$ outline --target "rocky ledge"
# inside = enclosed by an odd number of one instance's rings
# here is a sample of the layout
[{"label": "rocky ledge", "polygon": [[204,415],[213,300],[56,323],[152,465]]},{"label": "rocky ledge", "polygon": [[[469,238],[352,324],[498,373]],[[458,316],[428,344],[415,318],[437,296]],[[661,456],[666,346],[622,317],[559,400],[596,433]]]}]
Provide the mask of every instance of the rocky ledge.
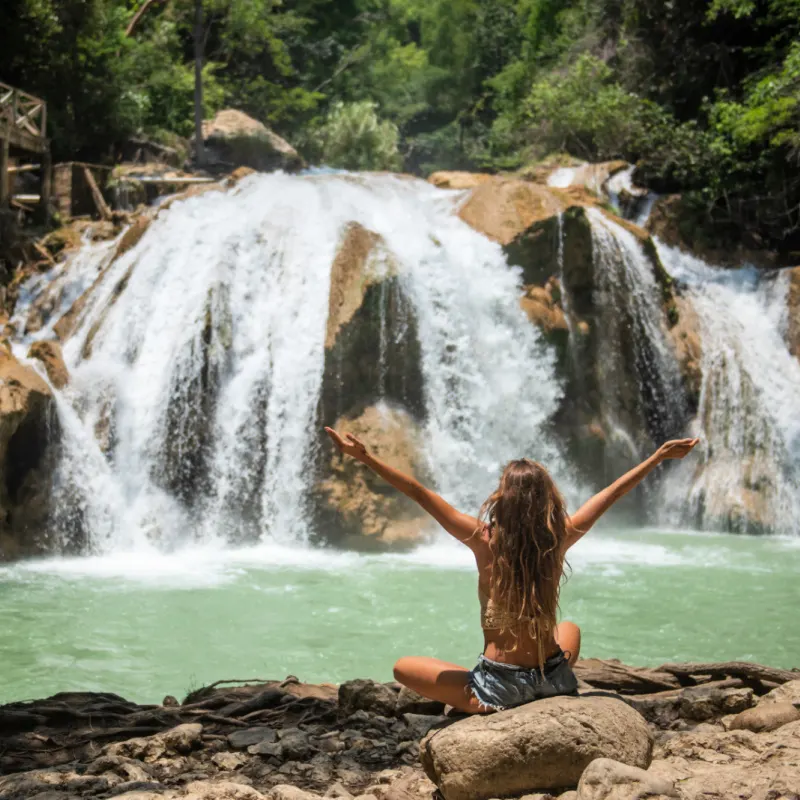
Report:
[{"label": "rocky ledge", "polygon": [[340,686],[303,684],[294,678],[235,686],[225,680],[191,693],[182,703],[168,696],[161,705],[137,705],[111,693],[62,693],[40,701],[13,703],[0,707],[0,794],[3,800],[64,800],[81,797],[139,800],[217,800],[310,800],[314,797],[366,800],[486,800],[509,797],[531,800],[633,800],[637,798],[729,798],[772,800],[800,797],[800,671],[775,669],[747,663],[665,665],[656,669],[632,668],[615,661],[579,661],[580,698],[552,698],[500,713],[477,717],[457,715],[397,685],[356,679]]}]

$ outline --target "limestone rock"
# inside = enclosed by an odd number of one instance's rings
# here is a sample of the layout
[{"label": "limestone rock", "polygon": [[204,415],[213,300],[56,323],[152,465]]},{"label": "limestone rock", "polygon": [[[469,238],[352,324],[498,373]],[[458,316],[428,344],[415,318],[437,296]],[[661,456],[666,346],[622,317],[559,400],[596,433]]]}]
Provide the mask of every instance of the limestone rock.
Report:
[{"label": "limestone rock", "polygon": [[351,714],[356,711],[363,710],[383,716],[393,716],[396,708],[398,694],[388,686],[368,679],[358,679],[343,683],[339,688],[339,706],[344,713]]},{"label": "limestone rock", "polygon": [[787,300],[789,309],[788,316],[787,339],[790,351],[796,358],[800,359],[800,266],[789,270],[789,288]]},{"label": "limestone rock", "polygon": [[[340,454],[331,448],[329,466],[325,471],[327,476],[319,485],[320,506],[327,519],[327,527],[339,529],[354,543],[364,544],[364,537],[382,545],[420,541],[427,524],[415,503],[400,493],[392,489],[360,462]],[[407,473],[421,475],[422,462],[417,425],[409,415],[398,409],[372,406],[355,419],[339,418],[335,423],[336,430],[352,433],[365,441],[375,455]]]},{"label": "limestone rock", "polygon": [[228,735],[227,740],[231,748],[238,749],[244,749],[250,746],[263,742],[267,742],[271,743],[277,741],[277,734],[274,729],[266,726],[255,727],[238,730]]},{"label": "limestone rock", "polygon": [[39,548],[37,534],[41,532],[48,508],[49,488],[43,474],[48,468],[48,453],[58,434],[51,390],[44,379],[33,369],[20,363],[7,349],[0,347],[0,519],[5,519],[5,524],[0,524],[0,562],[25,553],[36,552]]},{"label": "limestone rock", "polygon": [[313,800],[318,796],[291,785],[279,785],[272,788],[267,795],[267,800]]},{"label": "limestone rock", "polygon": [[376,256],[376,249],[381,240],[378,235],[369,231],[357,223],[351,223],[346,230],[333,263],[331,273],[331,283],[329,295],[329,309],[325,345],[327,349],[334,346],[339,329],[351,319],[363,302],[367,287],[381,278]]},{"label": "limestone rock", "polygon": [[28,352],[28,358],[39,360],[43,365],[50,381],[55,388],[62,389],[69,381],[69,373],[63,359],[63,355],[60,344],[56,341],[42,341],[33,342]]},{"label": "limestone rock", "polygon": [[654,775],[643,769],[625,764],[606,758],[598,758],[590,763],[581,776],[577,791],[577,800],[639,800],[645,797],[654,800],[663,800],[680,797],[673,782],[667,778]]},{"label": "limestone rock", "polygon": [[490,180],[481,182],[472,192],[458,212],[461,219],[479,232],[503,245],[509,244],[524,231],[535,223],[552,217],[564,210],[566,204],[563,198],[546,187],[516,179],[494,177]]},{"label": "limestone rock", "polygon": [[[421,418],[425,407],[422,389],[421,355],[415,312],[398,279],[395,266],[378,236],[353,222],[345,228],[331,269],[328,318],[326,332],[324,369],[319,412],[323,424],[329,424],[343,416],[355,417],[379,400],[401,407],[417,418]],[[323,435],[321,456],[325,459],[330,453],[327,437]]]},{"label": "limestone rock", "polygon": [[673,300],[676,320],[675,324],[668,328],[668,336],[674,348],[690,404],[693,409],[697,409],[702,381],[702,372],[701,368],[702,356],[701,323],[692,303],[687,297],[676,294]]},{"label": "limestone rock", "polygon": [[789,681],[777,687],[762,697],[758,701],[758,705],[764,705],[790,702],[796,705],[800,703],[800,677],[796,680]]},{"label": "limestone rock", "polygon": [[113,744],[106,748],[105,753],[112,756],[121,756],[135,759],[149,763],[153,763],[164,755],[177,754],[184,755],[189,753],[201,744],[202,725],[198,723],[187,723],[175,727],[167,731],[148,737],[135,738]]},{"label": "limestone rock", "polygon": [[402,686],[397,697],[396,714],[401,715],[408,713],[413,714],[434,715],[443,714],[445,707],[443,703],[431,700],[404,686]]},{"label": "limestone rock", "polygon": [[525,292],[520,301],[521,306],[531,322],[541,329],[548,340],[555,344],[566,345],[569,334],[569,325],[564,311],[553,295],[560,297],[560,288],[556,279],[552,277],[545,286],[530,285],[525,287]]},{"label": "limestone rock", "polygon": [[236,167],[247,166],[260,171],[269,171],[279,169],[290,171],[297,171],[305,166],[304,161],[291,145],[260,122],[240,111],[233,109],[225,109],[218,112],[213,120],[203,122],[203,135],[208,152],[211,161],[225,162]]},{"label": "limestone rock", "polygon": [[776,702],[764,704],[745,710],[734,717],[727,726],[727,730],[747,730],[755,732],[771,731],[790,723],[800,720],[800,699],[796,705],[790,702]]},{"label": "limestone rock", "polygon": [[594,759],[604,757],[645,769],[650,763],[653,740],[646,723],[639,714],[619,700],[605,697],[554,697],[495,714],[468,718],[427,736],[420,745],[420,757],[426,773],[438,786],[446,800],[481,800],[501,796],[518,796],[538,790],[575,787],[584,770]]},{"label": "limestone rock", "polygon": [[472,189],[492,179],[491,175],[486,174],[457,171],[439,171],[431,174],[427,179],[430,183],[439,188],[457,190],[465,190]]},{"label": "limestone rock", "polygon": [[742,730],[723,732],[686,733],[674,736],[660,746],[649,772],[678,782],[682,800],[705,800],[709,798],[740,798],[750,800],[771,800],[775,798],[795,798],[800,788],[800,720],[783,726],[771,732],[758,733]]},{"label": "limestone rock", "polygon": [[263,800],[266,796],[247,785],[226,781],[213,782],[209,781],[195,781],[186,786],[184,792],[177,796],[189,800]]}]

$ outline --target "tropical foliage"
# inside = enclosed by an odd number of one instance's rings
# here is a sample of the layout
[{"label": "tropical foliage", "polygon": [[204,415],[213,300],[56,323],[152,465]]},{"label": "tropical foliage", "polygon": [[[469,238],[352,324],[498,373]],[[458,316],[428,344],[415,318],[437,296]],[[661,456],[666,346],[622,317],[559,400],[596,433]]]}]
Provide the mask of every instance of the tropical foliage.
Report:
[{"label": "tropical foliage", "polygon": [[300,145],[308,157],[351,168],[400,168],[422,174],[436,168],[514,169],[558,149],[586,159],[620,157],[638,162],[640,177],[659,191],[682,192],[700,217],[722,236],[747,236],[783,251],[788,259],[800,248],[800,0],[326,0],[4,0],[0,8],[0,78],[49,100],[56,157],[114,158],[118,146],[131,136],[189,136],[193,129],[196,6],[200,4],[204,115],[226,106],[241,108]]}]

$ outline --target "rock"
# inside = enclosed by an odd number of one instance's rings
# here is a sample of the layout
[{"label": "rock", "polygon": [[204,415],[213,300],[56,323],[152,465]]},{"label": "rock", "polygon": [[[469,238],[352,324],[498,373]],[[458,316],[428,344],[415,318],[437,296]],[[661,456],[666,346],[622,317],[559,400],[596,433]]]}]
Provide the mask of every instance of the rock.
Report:
[{"label": "rock", "polygon": [[167,731],[148,737],[136,738],[110,745],[105,750],[105,754],[136,759],[149,763],[153,763],[164,755],[176,754],[185,755],[201,745],[201,737],[203,726],[198,723],[189,723],[177,726]]},{"label": "rock", "polygon": [[396,708],[398,693],[386,685],[367,679],[357,679],[341,684],[339,690],[339,704],[343,713],[350,714],[361,710],[385,716],[393,716]]},{"label": "rock", "polygon": [[439,188],[457,190],[466,190],[475,188],[485,182],[492,180],[492,176],[487,174],[453,171],[439,171],[431,174],[427,179],[430,183]]},{"label": "rock", "polygon": [[789,702],[796,705],[800,703],[800,677],[796,680],[789,681],[777,687],[761,697],[756,704],[760,705],[765,705]]},{"label": "rock", "polygon": [[[176,796],[190,800],[265,800],[265,796],[251,787],[243,784],[225,781],[216,782],[208,781],[194,781],[185,787],[185,793]],[[289,798],[285,800],[294,800]]]},{"label": "rock", "polygon": [[136,217],[131,225],[126,229],[117,245],[114,258],[120,257],[137,245],[149,227],[152,221],[152,217],[147,214],[141,214]]},{"label": "rock", "polygon": [[258,171],[246,166],[242,166],[235,169],[228,177],[225,184],[229,187],[234,186],[247,177],[254,174]]},{"label": "rock", "polygon": [[152,774],[138,760],[117,756],[105,755],[96,759],[86,769],[86,775],[101,775],[105,773],[113,773],[129,781],[146,782],[151,780]]},{"label": "rock", "polygon": [[262,741],[246,748],[251,755],[259,755],[281,759],[283,755],[283,745],[279,742],[270,743],[270,742]]},{"label": "rock", "polygon": [[351,223],[347,228],[332,265],[328,315],[325,345],[327,349],[333,347],[340,329],[351,320],[356,312],[362,305],[367,288],[374,283],[380,282],[384,276],[378,267],[376,250],[382,239],[357,223]]},{"label": "rock", "polygon": [[703,722],[711,720],[718,720],[725,716],[738,713],[752,706],[754,702],[754,696],[751,689],[742,687],[740,681],[734,681],[740,686],[716,685],[689,687],[683,689],[650,694],[628,696],[621,698],[640,713],[649,722],[661,728],[671,728],[677,721]]},{"label": "rock", "polygon": [[237,167],[246,166],[258,171],[270,171],[280,169],[291,172],[304,168],[305,162],[291,145],[260,122],[240,111],[233,109],[225,109],[218,112],[214,119],[203,123],[203,133],[208,157],[212,164],[216,161]]},{"label": "rock", "polygon": [[406,713],[401,716],[408,727],[407,738],[421,739],[434,726],[439,724],[446,719],[443,715],[431,715]]},{"label": "rock", "polygon": [[680,797],[673,782],[666,778],[653,775],[643,769],[625,764],[606,758],[598,758],[590,763],[581,776],[577,791],[577,800],[639,800],[646,797],[655,800]]},{"label": "rock", "polygon": [[[362,547],[366,538],[382,545],[397,543],[414,543],[421,540],[429,522],[420,515],[418,506],[404,495],[390,487],[362,464],[329,448],[330,460],[325,479],[318,484],[319,512],[330,526],[336,525],[344,539],[344,544],[357,544]],[[418,427],[409,415],[399,409],[371,406],[355,419],[338,418],[333,425],[338,430],[352,433],[369,442],[371,451],[397,468],[424,479],[423,460]],[[374,691],[384,697],[387,703],[396,701],[396,692],[379,684]],[[340,687],[339,696],[341,702],[343,693]],[[354,710],[366,706],[352,706]]]},{"label": "rock", "polygon": [[397,699],[396,708],[396,714],[400,716],[407,714],[436,715],[443,714],[445,708],[444,704],[437,701],[430,700],[405,686],[401,686]]},{"label": "rock", "polygon": [[241,753],[220,752],[214,754],[211,759],[214,764],[222,770],[228,771],[232,771],[247,763],[248,759]]},{"label": "rock", "polygon": [[471,193],[467,201],[460,208],[459,215],[462,220],[489,238],[506,246],[535,223],[552,218],[566,208],[567,204],[564,198],[546,187],[522,180],[493,177],[489,180],[481,182]]},{"label": "rock", "polygon": [[312,800],[319,796],[305,791],[291,785],[279,785],[272,788],[267,795],[267,800]]},{"label": "rock", "polygon": [[787,337],[787,342],[790,351],[796,358],[800,359],[800,266],[789,270],[789,288],[787,296],[788,314]]},{"label": "rock", "polygon": [[[400,282],[394,263],[387,253],[380,237],[354,222],[344,229],[331,270],[324,368],[319,408],[320,423],[329,424],[342,417],[353,419],[378,402],[403,410],[418,420],[424,419],[425,409],[420,349],[415,311]],[[327,460],[333,452],[325,434],[321,433],[319,474],[328,476]],[[320,530],[334,530],[337,522],[321,519],[316,527]]]},{"label": "rock", "polygon": [[52,393],[45,380],[32,368],[21,364],[8,350],[0,345],[0,561],[43,551],[44,541],[40,538],[46,526],[50,497],[49,470],[54,466],[51,462],[52,446],[58,439],[58,429]]},{"label": "rock", "polygon": [[477,716],[459,721],[426,737],[420,745],[420,757],[426,773],[437,785],[446,800],[481,800],[501,796],[518,796],[537,790],[575,787],[585,767],[596,758],[609,758],[645,769],[650,763],[653,739],[645,721],[638,713],[617,699],[602,697],[554,697],[487,716]]},{"label": "rock", "polygon": [[563,310],[553,297],[554,290],[560,294],[557,279],[551,279],[544,287],[533,285],[525,287],[525,292],[519,303],[531,322],[541,329],[548,341],[559,346],[567,346],[569,334],[569,325],[565,314]]},{"label": "rock", "polygon": [[237,730],[227,736],[228,745],[235,749],[244,749],[250,746],[263,742],[271,743],[277,741],[277,733],[273,728],[265,726],[259,726],[250,728]]},{"label": "rock", "polygon": [[697,410],[702,381],[702,355],[701,322],[690,300],[686,297],[676,294],[673,300],[675,311],[673,317],[675,324],[668,328],[668,335],[676,354],[688,400],[691,410]]},{"label": "rock", "polygon": [[798,779],[800,760],[800,722],[792,722],[773,731],[758,734],[743,730],[724,732],[685,733],[674,736],[661,745],[649,771],[654,775],[663,776],[678,783],[682,800],[705,800],[709,798],[747,798],[751,800],[766,800],[797,797],[800,786]]},{"label": "rock", "polygon": [[28,358],[38,360],[43,364],[51,384],[57,389],[63,388],[69,381],[69,373],[64,362],[60,344],[56,341],[48,341],[42,340],[33,343],[28,352]]},{"label": "rock", "polygon": [[788,702],[777,702],[761,704],[737,714],[726,726],[728,730],[747,730],[755,732],[772,731],[787,724],[800,720],[800,700],[795,704]]},{"label": "rock", "polygon": [[299,760],[304,759],[308,756],[316,749],[310,743],[308,734],[298,728],[291,728],[280,731],[279,735],[282,757],[291,760]]}]

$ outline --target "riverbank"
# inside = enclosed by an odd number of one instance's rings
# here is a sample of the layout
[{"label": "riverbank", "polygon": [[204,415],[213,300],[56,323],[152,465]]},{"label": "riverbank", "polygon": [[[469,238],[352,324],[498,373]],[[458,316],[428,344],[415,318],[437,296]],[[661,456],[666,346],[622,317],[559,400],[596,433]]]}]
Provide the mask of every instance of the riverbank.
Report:
[{"label": "riverbank", "polygon": [[[599,800],[604,797],[633,798],[636,791],[688,800],[701,796],[753,798],[796,797],[800,784],[800,670],[783,670],[746,663],[664,665],[656,669],[628,667],[616,661],[584,659],[575,666],[581,682],[581,698],[557,698],[469,721],[396,685],[360,680],[340,684],[303,684],[295,678],[238,685],[240,681],[219,681],[182,698],[166,697],[159,705],[138,705],[111,693],[64,693],[42,700],[0,707],[0,795],[6,800],[63,800],[74,797],[156,800],[160,798],[307,800],[312,796],[368,800],[409,800],[432,797],[437,784],[447,800],[528,795],[542,788],[566,800]],[[498,749],[498,765],[513,750],[520,767],[466,778],[465,767],[444,752],[450,747],[467,756],[475,743]],[[552,752],[542,761],[525,737],[548,738],[547,724],[566,729],[581,718],[581,734],[553,740]],[[561,759],[566,763],[553,779],[551,766]],[[431,729],[447,731],[425,740]]]}]

